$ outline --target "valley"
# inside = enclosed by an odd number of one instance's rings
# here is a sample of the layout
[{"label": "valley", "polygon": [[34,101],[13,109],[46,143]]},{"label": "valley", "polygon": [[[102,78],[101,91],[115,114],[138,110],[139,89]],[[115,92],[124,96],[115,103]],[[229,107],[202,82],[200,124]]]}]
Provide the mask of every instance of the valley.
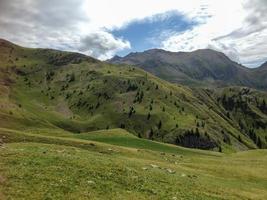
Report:
[{"label": "valley", "polygon": [[137,67],[130,65],[113,65],[81,54],[47,49],[34,49],[21,47],[1,39],[0,47],[0,199],[156,199],[263,199],[267,197],[266,157],[267,135],[267,108],[266,103],[267,95],[264,91],[241,86],[229,86],[216,89],[191,87],[187,85],[175,84],[161,79]]}]

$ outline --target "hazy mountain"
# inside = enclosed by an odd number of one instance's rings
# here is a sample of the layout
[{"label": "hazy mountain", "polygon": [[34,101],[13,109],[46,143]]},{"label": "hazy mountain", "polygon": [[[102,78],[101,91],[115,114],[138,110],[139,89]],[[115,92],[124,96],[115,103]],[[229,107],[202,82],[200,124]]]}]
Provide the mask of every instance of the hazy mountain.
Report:
[{"label": "hazy mountain", "polygon": [[117,56],[107,62],[118,64],[128,64],[137,66],[159,77],[174,83],[180,83],[192,86],[210,86],[208,87],[219,86],[234,85],[254,87],[255,88],[266,89],[267,87],[261,84],[257,76],[259,72],[245,67],[231,60],[225,54],[209,49],[204,49],[191,52],[170,52],[159,49],[154,49],[139,53],[131,53],[124,57],[119,57]]}]

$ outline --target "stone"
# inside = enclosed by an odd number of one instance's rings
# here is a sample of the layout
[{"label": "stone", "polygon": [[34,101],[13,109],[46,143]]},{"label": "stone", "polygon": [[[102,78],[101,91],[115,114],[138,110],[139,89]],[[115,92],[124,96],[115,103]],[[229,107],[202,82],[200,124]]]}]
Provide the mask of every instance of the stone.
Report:
[{"label": "stone", "polygon": [[166,169],[167,172],[171,174],[174,174],[176,172],[174,170],[167,168],[169,169]]},{"label": "stone", "polygon": [[149,165],[153,168],[159,168],[159,166],[157,165],[151,164]]}]

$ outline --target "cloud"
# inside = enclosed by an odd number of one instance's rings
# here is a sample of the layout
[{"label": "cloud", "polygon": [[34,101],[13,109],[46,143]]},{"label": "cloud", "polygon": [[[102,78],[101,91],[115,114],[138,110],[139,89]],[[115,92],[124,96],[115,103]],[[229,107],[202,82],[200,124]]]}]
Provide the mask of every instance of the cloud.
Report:
[{"label": "cloud", "polygon": [[[168,11],[166,12],[154,15],[138,20],[133,20],[129,22],[125,25],[120,28],[116,28],[112,29],[110,33],[117,37],[123,38],[127,38],[131,42],[132,46],[131,51],[143,51],[152,48],[156,48],[160,45],[159,41],[161,41],[167,38],[174,33],[181,32],[185,30],[190,29],[195,26],[200,22],[191,20],[177,11]],[[123,54],[130,53],[125,51],[124,51]]]},{"label": "cloud", "polygon": [[228,37],[237,38],[245,37],[257,32],[264,31],[267,27],[267,1],[265,0],[254,0],[250,1],[246,0],[243,4],[244,9],[245,9],[247,14],[244,20],[242,27],[238,27],[237,29],[226,35],[216,38],[216,40],[218,40],[223,39]]},{"label": "cloud", "polygon": [[81,45],[79,48],[80,51],[85,52],[90,55],[94,57],[98,57],[98,58],[103,60],[107,59],[111,57],[118,51],[120,51],[124,49],[129,49],[131,46],[129,42],[127,41],[121,40],[123,39],[114,38],[114,36],[109,33],[102,31],[97,31],[99,32],[94,32],[81,39]]},{"label": "cloud", "polygon": [[211,16],[210,18],[206,18],[204,22],[191,30],[188,30],[180,34],[176,33],[171,36],[162,42],[162,48],[173,51],[191,51],[203,48],[209,48],[223,52],[233,60],[250,67],[254,67],[260,65],[265,60],[267,60],[267,46],[265,41],[267,41],[267,0],[250,0],[240,1],[231,1],[233,4],[227,1],[217,2],[217,6],[211,4],[207,5],[207,15]]},{"label": "cloud", "polygon": [[7,39],[24,46],[33,47],[52,48],[71,51],[79,51],[98,58],[112,57],[116,52],[121,50],[130,46],[129,42],[116,38],[104,31],[102,27],[93,26],[87,12],[85,5],[86,1],[84,0],[59,0],[55,1],[51,0],[18,0],[6,1],[0,0],[0,37]]},{"label": "cloud", "polygon": [[197,22],[198,25],[185,30],[176,30],[160,27],[165,30],[155,31],[153,37],[144,38],[144,42],[152,41],[147,48],[161,47],[168,50],[177,51],[189,51],[201,48],[211,48],[222,51],[235,60],[249,66],[254,66],[266,59],[267,61],[266,48],[267,35],[266,30],[267,11],[266,0],[186,0],[111,0],[59,0],[55,1],[51,0],[0,0],[0,37],[10,40],[21,45],[32,47],[57,48],[62,50],[77,51],[103,59],[103,58],[110,57],[122,50],[134,47],[134,43],[128,38],[117,35],[111,30],[122,30],[134,21],[141,21],[150,17],[154,20],[158,21],[167,22],[160,18],[151,17],[170,11],[174,11],[178,13],[188,21]]}]

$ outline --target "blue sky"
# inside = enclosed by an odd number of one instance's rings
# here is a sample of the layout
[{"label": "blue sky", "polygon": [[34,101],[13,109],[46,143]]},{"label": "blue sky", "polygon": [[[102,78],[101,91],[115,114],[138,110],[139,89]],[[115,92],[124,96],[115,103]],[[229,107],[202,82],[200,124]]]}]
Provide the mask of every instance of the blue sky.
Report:
[{"label": "blue sky", "polygon": [[117,55],[123,56],[131,52],[138,52],[154,48],[161,48],[161,41],[164,40],[174,33],[185,32],[183,31],[189,30],[198,25],[198,22],[188,19],[183,15],[176,11],[170,11],[168,12],[159,14],[139,20],[134,20],[130,22],[126,25],[119,29],[115,29],[109,32],[118,38],[121,38],[130,42],[132,48],[117,52]]},{"label": "blue sky", "polygon": [[175,52],[181,51],[188,52],[200,49],[210,48],[222,52],[235,61],[249,67],[255,67],[267,60],[267,0],[111,0],[59,0],[55,1],[49,0],[0,0],[0,38],[9,40],[17,44],[27,47],[50,48],[79,52],[103,60],[109,59],[117,54],[122,56],[133,51],[142,51],[152,48],[158,48]]}]

